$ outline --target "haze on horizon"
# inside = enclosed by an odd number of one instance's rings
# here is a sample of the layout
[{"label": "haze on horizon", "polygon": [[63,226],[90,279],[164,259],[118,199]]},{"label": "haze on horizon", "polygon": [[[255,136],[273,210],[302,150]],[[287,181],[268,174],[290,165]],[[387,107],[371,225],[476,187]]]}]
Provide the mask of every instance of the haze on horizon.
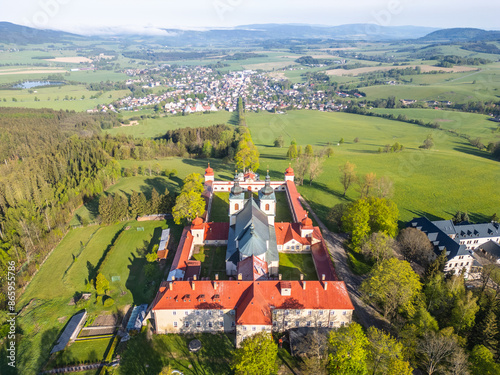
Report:
[{"label": "haze on horizon", "polygon": [[372,23],[384,26],[400,26],[409,25],[441,28],[462,27],[473,27],[485,29],[499,29],[498,12],[500,8],[500,3],[489,0],[477,0],[471,8],[471,2],[446,0],[438,2],[431,0],[360,0],[353,2],[336,4],[330,0],[316,0],[308,2],[296,0],[193,0],[189,2],[181,2],[165,0],[145,0],[141,2],[129,0],[23,0],[22,4],[5,0],[0,0],[0,20],[37,28],[60,30],[83,34],[99,34],[118,31],[160,35],[165,32],[159,28],[212,28],[265,23],[297,23],[333,26],[354,23]]}]

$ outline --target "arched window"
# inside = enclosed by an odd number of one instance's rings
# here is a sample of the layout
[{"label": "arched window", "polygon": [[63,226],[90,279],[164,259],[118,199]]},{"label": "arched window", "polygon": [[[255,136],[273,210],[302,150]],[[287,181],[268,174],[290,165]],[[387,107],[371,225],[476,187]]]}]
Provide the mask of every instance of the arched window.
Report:
[{"label": "arched window", "polygon": [[237,202],[235,205],[235,210],[239,210],[239,205]]},{"label": "arched window", "polygon": [[268,204],[265,205],[265,210],[268,211],[270,210],[270,205]]}]

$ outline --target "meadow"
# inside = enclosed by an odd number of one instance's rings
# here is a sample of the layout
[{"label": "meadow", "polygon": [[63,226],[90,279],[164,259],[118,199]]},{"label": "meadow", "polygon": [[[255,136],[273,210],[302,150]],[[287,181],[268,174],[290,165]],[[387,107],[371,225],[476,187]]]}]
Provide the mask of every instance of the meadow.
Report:
[{"label": "meadow", "polygon": [[[310,143],[318,153],[330,143],[334,150],[334,156],[325,159],[322,175],[310,185],[306,177],[304,185],[298,187],[299,192],[307,199],[324,219],[329,208],[338,203],[350,201],[359,197],[356,185],[349,189],[344,199],[340,179],[339,167],[349,161],[355,164],[359,176],[372,172],[379,177],[386,176],[394,182],[394,200],[399,207],[401,225],[415,216],[426,215],[430,218],[450,218],[457,210],[468,211],[474,221],[486,220],[499,210],[497,198],[492,194],[500,182],[500,172],[497,161],[491,159],[488,153],[480,151],[468,144],[466,140],[442,130],[432,129],[407,123],[345,113],[304,111],[291,111],[286,114],[273,114],[265,112],[247,114],[247,122],[254,141],[260,152],[260,166],[259,173],[264,174],[268,165],[272,179],[281,179],[290,161],[285,157],[290,140],[295,139],[303,148]],[[450,115],[451,122],[441,121],[443,127],[458,128],[484,138],[491,133],[491,127],[495,125],[480,115],[458,113],[456,119],[453,112],[436,111],[441,116]],[[190,172],[203,173],[207,163],[207,159],[189,159],[170,158],[151,161],[120,161],[122,167],[158,163],[164,168],[177,168],[181,179]],[[219,123],[222,119],[218,115],[175,117],[176,123],[172,125],[170,117],[156,120],[156,130],[186,126],[196,126],[196,120],[201,119],[200,124],[207,125]],[[228,180],[233,178],[233,166],[212,158],[211,163],[217,178]],[[396,142],[403,144],[405,149],[398,153],[378,153],[379,148]],[[431,150],[425,150],[418,148],[429,133],[433,136],[435,145]],[[128,134],[139,136],[146,132],[141,122],[138,126],[127,128]],[[273,147],[274,140],[281,135],[285,138],[285,148]],[[411,110],[415,116],[430,115],[434,110]],[[342,137],[346,141],[341,145],[336,145]],[[123,128],[108,131],[116,134]],[[357,144],[353,141],[356,137],[360,140]]]}]

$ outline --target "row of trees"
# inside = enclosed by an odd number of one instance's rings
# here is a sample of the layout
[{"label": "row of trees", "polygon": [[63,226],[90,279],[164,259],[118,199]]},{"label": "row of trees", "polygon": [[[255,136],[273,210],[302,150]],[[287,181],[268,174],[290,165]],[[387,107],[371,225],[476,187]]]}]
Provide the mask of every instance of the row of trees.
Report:
[{"label": "row of trees", "polygon": [[119,193],[115,194],[102,194],[99,200],[99,215],[103,224],[110,224],[118,221],[125,220],[134,219],[138,216],[149,214],[168,213],[172,210],[174,199],[169,193],[167,188],[164,194],[160,195],[154,187],[151,193],[151,197],[148,202],[144,193],[142,192],[133,191],[130,197],[130,201],[127,197]]},{"label": "row of trees", "polygon": [[[391,180],[385,177],[377,178],[376,173],[369,173],[363,176],[359,177],[356,172],[356,165],[348,161],[343,165],[339,167],[340,176],[339,178],[343,188],[343,196],[345,197],[348,190],[350,188],[357,185],[361,198],[373,197],[388,198],[392,196],[393,192],[393,184]],[[340,225],[337,219],[336,225]]]}]

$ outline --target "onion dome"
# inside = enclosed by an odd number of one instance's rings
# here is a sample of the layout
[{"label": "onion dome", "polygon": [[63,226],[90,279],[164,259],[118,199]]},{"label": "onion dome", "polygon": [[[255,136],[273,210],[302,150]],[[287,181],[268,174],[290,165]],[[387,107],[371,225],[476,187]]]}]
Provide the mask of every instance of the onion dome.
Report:
[{"label": "onion dome", "polygon": [[293,176],[294,174],[294,170],[292,169],[290,163],[289,166],[285,171],[285,175],[288,175]]},{"label": "onion dome", "polygon": [[301,225],[304,227],[311,227],[313,226],[313,222],[312,221],[307,215],[307,213],[303,220],[302,218]]},{"label": "onion dome", "polygon": [[243,193],[244,192],[240,185],[239,186],[239,181],[237,171],[235,174],[234,183],[233,187],[231,189],[231,193],[234,195],[239,195]]},{"label": "onion dome", "polygon": [[204,221],[203,220],[202,218],[198,217],[197,217],[192,221],[192,225],[194,226],[198,226],[202,225]]},{"label": "onion dome", "polygon": [[214,171],[213,170],[210,166],[210,163],[208,163],[208,167],[205,170],[205,176],[210,176],[214,175]]}]

